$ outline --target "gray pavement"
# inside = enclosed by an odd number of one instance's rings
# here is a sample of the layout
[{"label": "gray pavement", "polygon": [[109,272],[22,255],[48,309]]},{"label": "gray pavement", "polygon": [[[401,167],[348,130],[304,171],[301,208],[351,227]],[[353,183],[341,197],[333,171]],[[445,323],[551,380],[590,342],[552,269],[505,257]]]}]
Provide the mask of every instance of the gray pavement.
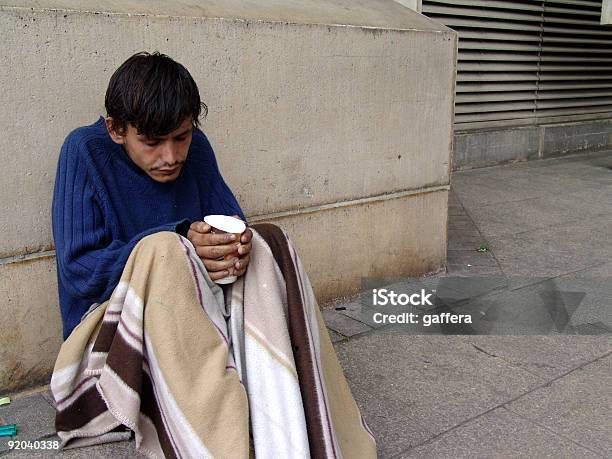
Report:
[{"label": "gray pavement", "polygon": [[[414,309],[420,314],[445,312],[469,314],[476,319],[472,325],[437,327],[382,325],[373,320],[373,307],[368,302],[372,285],[364,285],[364,295],[325,307],[323,313],[339,358],[354,395],[368,423],[376,435],[381,458],[601,458],[612,456],[612,152],[599,152],[453,173],[449,212],[448,272],[421,279],[367,280],[408,293],[423,285],[437,292],[433,306]],[[45,387],[28,393],[16,394],[10,406],[0,407],[0,423],[17,423],[21,440],[55,440],[52,403]],[[6,438],[0,438],[0,457],[139,457],[131,441],[67,451],[8,451]]]}]

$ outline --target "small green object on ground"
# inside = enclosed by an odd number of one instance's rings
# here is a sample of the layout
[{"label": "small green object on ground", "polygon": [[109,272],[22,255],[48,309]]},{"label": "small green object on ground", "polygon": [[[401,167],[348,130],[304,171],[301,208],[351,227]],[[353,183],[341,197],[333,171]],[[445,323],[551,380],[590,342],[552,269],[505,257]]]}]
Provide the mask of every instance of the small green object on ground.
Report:
[{"label": "small green object on ground", "polygon": [[488,252],[490,250],[488,246],[483,244],[482,246],[481,244],[477,250],[479,252]]},{"label": "small green object on ground", "polygon": [[0,400],[0,406],[6,405],[10,404],[11,400],[10,397],[6,396],[7,397],[1,397]]},{"label": "small green object on ground", "polygon": [[11,424],[9,425],[4,425],[0,426],[0,437],[7,436],[15,436],[17,433],[17,428],[16,424]]}]

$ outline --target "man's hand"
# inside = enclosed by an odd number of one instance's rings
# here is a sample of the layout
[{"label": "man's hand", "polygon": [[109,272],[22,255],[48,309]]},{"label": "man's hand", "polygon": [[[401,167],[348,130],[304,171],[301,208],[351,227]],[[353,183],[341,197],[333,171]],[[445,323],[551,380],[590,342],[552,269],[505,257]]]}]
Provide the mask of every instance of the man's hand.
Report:
[{"label": "man's hand", "polygon": [[237,257],[233,257],[227,260],[221,258],[227,255],[235,253],[238,248],[240,243],[236,239],[235,235],[230,233],[211,233],[211,226],[204,222],[198,221],[191,224],[187,236],[193,245],[198,255],[202,260],[210,276],[211,280],[215,281],[230,275],[234,275],[234,265],[239,261]]},{"label": "man's hand", "polygon": [[[210,278],[214,281],[232,275],[239,276],[243,275],[246,271],[250,258],[252,231],[248,228],[241,236],[240,241],[237,241],[235,235],[230,233],[211,233],[211,226],[204,222],[198,221],[191,224],[187,236],[193,245],[198,255],[202,260],[209,274]],[[226,260],[222,258],[229,254],[233,254],[238,250],[238,257],[232,257]]]}]

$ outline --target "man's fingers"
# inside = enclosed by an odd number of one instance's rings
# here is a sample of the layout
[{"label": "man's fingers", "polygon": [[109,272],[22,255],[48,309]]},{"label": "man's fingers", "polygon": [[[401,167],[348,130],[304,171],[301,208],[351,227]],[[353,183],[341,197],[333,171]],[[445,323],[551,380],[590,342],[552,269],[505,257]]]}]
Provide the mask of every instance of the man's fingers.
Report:
[{"label": "man's fingers", "polygon": [[210,236],[211,227],[207,223],[200,221],[196,221],[191,224],[187,234],[187,238],[191,241],[194,246],[201,245],[206,241],[206,237]]},{"label": "man's fingers", "polygon": [[252,238],[253,234],[251,229],[249,228],[247,228],[243,234],[241,236],[241,242],[245,244],[250,242]]},{"label": "man's fingers", "polygon": [[214,233],[208,235],[208,243],[204,245],[214,245],[227,244],[236,241],[236,236],[232,233]]},{"label": "man's fingers", "polygon": [[245,255],[250,253],[252,248],[252,242],[249,241],[248,243],[244,244],[241,245],[238,250],[239,255]]},{"label": "man's fingers", "polygon": [[229,272],[230,271],[223,270],[225,271],[210,272],[209,270],[209,275],[212,281],[215,281],[221,279],[230,275]]},{"label": "man's fingers", "polygon": [[235,264],[238,260],[238,258],[232,258],[228,260],[215,260],[204,258],[202,260],[207,271],[211,272],[227,270],[234,267]]},{"label": "man's fingers", "polygon": [[209,246],[203,246],[201,245],[196,247],[196,253],[202,258],[210,259],[214,260],[236,252],[239,244],[234,244],[228,244]]},{"label": "man's fingers", "polygon": [[205,248],[205,252],[209,252],[207,258],[215,259],[221,257],[231,254],[235,254],[238,249],[238,244],[227,244],[223,245],[210,246]]},{"label": "man's fingers", "polygon": [[239,259],[237,263],[234,264],[235,274],[233,275],[239,276],[243,275],[245,273],[247,268],[250,261],[250,254],[247,254]]},{"label": "man's fingers", "polygon": [[235,235],[228,233],[207,233],[205,234],[197,232],[191,232],[188,234],[188,238],[194,246],[207,246],[224,245],[230,243],[235,240]]},{"label": "man's fingers", "polygon": [[209,233],[211,230],[211,226],[206,223],[202,221],[196,221],[190,224],[190,230],[192,230],[195,232],[205,234],[205,233]]}]

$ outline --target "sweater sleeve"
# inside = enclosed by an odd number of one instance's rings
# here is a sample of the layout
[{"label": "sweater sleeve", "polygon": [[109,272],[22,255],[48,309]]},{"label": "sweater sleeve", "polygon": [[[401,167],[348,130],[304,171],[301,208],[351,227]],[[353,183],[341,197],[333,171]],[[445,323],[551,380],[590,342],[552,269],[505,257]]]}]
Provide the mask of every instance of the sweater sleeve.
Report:
[{"label": "sweater sleeve", "polygon": [[52,219],[53,235],[56,248],[58,279],[66,291],[76,298],[88,299],[92,302],[100,302],[109,298],[117,284],[130,253],[139,240],[148,235],[161,231],[172,231],[184,233],[189,225],[188,221],[183,220],[148,229],[128,240],[113,238],[107,225],[102,202],[96,194],[85,160],[78,155],[78,146],[69,137],[63,145],[58,165],[52,208]]}]

